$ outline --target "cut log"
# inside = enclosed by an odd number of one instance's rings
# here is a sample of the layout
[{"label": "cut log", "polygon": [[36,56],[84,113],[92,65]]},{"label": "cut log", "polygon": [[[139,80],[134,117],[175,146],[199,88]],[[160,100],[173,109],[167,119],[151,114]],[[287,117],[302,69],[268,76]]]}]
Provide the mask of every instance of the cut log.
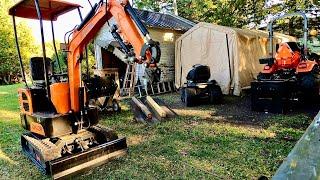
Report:
[{"label": "cut log", "polygon": [[167,116],[165,111],[151,98],[153,97],[147,96],[146,99],[146,101],[148,104],[156,114],[162,118],[165,118]]},{"label": "cut log", "polygon": [[139,100],[135,97],[132,97],[132,101],[142,112],[148,119],[152,119],[152,114],[146,106]]}]

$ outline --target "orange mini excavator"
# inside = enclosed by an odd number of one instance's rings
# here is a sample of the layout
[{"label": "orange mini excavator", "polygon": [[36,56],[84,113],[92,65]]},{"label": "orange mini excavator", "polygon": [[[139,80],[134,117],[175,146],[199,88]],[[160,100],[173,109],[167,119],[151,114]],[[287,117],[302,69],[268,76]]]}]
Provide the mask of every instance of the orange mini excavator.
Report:
[{"label": "orange mini excavator", "polygon": [[[296,13],[286,14],[273,19],[269,24],[269,32],[270,54],[272,57],[260,59],[260,63],[265,65],[263,71],[257,76],[257,80],[251,83],[252,97],[252,110],[259,111],[267,111],[275,113],[282,113],[291,109],[293,102],[297,100],[302,101],[309,101],[318,97],[319,97],[319,84],[318,80],[319,72],[319,56],[308,51],[307,45],[308,27],[308,21],[307,17],[304,13],[298,12]],[[304,42],[302,47],[296,42],[284,42],[277,44],[275,53],[274,55],[273,32],[273,23],[279,19],[294,16],[301,16],[304,20],[304,25],[303,29],[304,35]]]},{"label": "orange mini excavator", "polygon": [[[112,20],[113,24],[110,32],[119,43],[119,49],[136,62],[145,63],[151,68],[156,66],[160,58],[160,51],[159,44],[151,39],[146,28],[137,16],[127,0],[115,0],[101,1],[93,6],[91,10],[85,18],[81,17],[80,5],[59,0],[22,0],[9,9],[9,13],[13,19],[18,55],[25,87],[18,90],[21,113],[21,124],[28,131],[21,136],[21,143],[23,151],[41,170],[55,179],[67,177],[88,169],[102,164],[112,159],[127,154],[126,138],[119,138],[115,132],[98,124],[98,113],[97,108],[88,104],[88,97],[93,96],[87,87],[89,83],[94,92],[103,95],[114,85],[101,79],[90,80],[90,78],[83,80],[81,69],[81,63],[85,57],[86,45],[93,39],[104,24]],[[50,21],[54,40],[54,30],[53,23],[59,16],[73,10],[78,10],[82,22],[71,31],[67,45],[67,57],[68,73],[56,73],[51,61],[46,55],[43,21]],[[41,32],[42,47],[43,57],[35,57],[30,59],[30,69],[32,81],[32,85],[26,84],[24,67],[21,58],[16,26],[15,17],[19,17],[31,19],[38,19]],[[56,54],[55,42],[53,41]]]}]

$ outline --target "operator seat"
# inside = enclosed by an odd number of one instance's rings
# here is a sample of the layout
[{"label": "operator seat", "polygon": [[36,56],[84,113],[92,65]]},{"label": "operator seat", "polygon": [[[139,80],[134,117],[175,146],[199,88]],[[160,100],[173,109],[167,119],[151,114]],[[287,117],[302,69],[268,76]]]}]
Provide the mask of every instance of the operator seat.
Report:
[{"label": "operator seat", "polygon": [[[43,61],[43,57],[32,57],[30,60],[30,69],[33,87],[30,88],[31,96],[32,94],[34,112],[57,112],[52,104],[52,103],[47,97],[45,85],[45,75]],[[48,73],[49,76],[53,74],[53,71],[50,58],[46,58],[46,66]]]},{"label": "operator seat", "polygon": [[[45,75],[43,61],[43,57],[32,57],[30,61],[30,68],[32,81],[34,86],[44,86],[45,82]],[[47,70],[49,75],[52,74],[51,58],[46,58],[46,64]]]}]

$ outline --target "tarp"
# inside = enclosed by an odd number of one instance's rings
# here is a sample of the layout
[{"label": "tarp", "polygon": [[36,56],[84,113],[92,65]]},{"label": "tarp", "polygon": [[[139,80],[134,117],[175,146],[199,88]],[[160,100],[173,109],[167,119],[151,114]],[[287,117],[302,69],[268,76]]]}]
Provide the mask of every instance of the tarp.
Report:
[{"label": "tarp", "polygon": [[[187,73],[191,70],[193,65],[197,64],[208,65],[211,71],[211,79],[216,80],[221,87],[224,94],[231,94],[239,96],[241,93],[242,88],[250,86],[250,83],[263,68],[263,65],[259,64],[259,58],[267,57],[269,52],[268,49],[268,32],[256,30],[247,30],[227,27],[201,22],[185,33],[176,41],[175,56],[175,84],[178,89],[186,82]],[[281,34],[275,33],[274,46],[278,42],[296,41],[296,38]]]}]

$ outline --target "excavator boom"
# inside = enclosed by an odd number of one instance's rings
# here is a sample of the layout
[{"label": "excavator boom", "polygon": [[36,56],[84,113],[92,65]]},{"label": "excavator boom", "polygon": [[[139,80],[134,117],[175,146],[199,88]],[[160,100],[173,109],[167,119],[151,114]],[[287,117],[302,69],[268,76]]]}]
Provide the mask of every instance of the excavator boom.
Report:
[{"label": "excavator boom", "polygon": [[80,109],[79,104],[79,88],[81,83],[80,68],[80,64],[85,47],[97,34],[105,23],[107,23],[113,17],[117,24],[112,26],[112,34],[119,43],[123,51],[129,56],[134,56],[137,62],[141,63],[144,62],[148,64],[156,64],[160,59],[160,48],[150,37],[149,33],[143,24],[137,17],[131,5],[125,0],[121,1],[114,0],[110,0],[106,3],[100,2],[93,7],[92,10],[80,25],[74,30],[72,38],[69,45],[68,54],[69,81],[70,87],[71,109],[75,112],[79,112]]}]

